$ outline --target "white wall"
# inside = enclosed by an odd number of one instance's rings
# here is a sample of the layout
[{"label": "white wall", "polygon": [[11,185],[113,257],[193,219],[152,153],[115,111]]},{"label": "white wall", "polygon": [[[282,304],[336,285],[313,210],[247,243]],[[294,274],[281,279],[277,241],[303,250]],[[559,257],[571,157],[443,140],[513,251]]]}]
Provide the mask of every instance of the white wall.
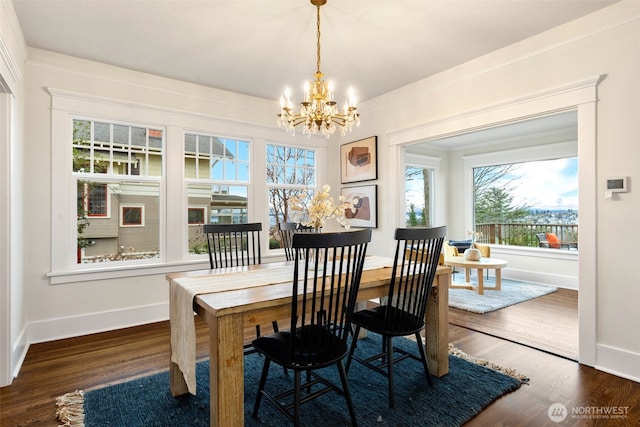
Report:
[{"label": "white wall", "polygon": [[0,189],[0,387],[9,384],[16,373],[26,352],[27,344],[20,338],[26,324],[24,306],[24,290],[22,284],[23,244],[22,233],[24,225],[23,216],[23,182],[19,178],[23,173],[23,145],[24,85],[23,81],[26,53],[26,46],[11,2],[0,2],[0,93],[0,116]]},{"label": "white wall", "polygon": [[[638,179],[640,119],[637,101],[640,95],[640,2],[624,1],[606,9],[380,97],[361,105],[363,126],[356,137],[378,134],[383,169],[379,183],[384,203],[380,210],[382,222],[378,232],[389,235],[400,219],[392,207],[403,196],[398,194],[402,171],[398,169],[396,143],[417,141],[435,135],[433,128],[445,129],[442,134],[473,130],[474,126],[495,124],[488,117],[499,117],[504,104],[515,103],[515,111],[531,99],[541,104],[545,103],[545,93],[579,82],[605,76],[597,84],[597,104],[584,103],[579,114],[579,140],[583,147],[592,145],[590,131],[596,138],[590,153],[579,150],[581,166],[581,259],[594,261],[580,264],[581,324],[590,324],[587,331],[581,330],[581,341],[588,342],[593,333],[593,348],[584,349],[581,342],[581,353],[594,353],[584,362],[640,382],[640,312],[636,309],[640,296],[640,270],[626,267],[620,260],[621,253],[637,258],[635,249],[640,236],[640,192],[633,190],[613,200],[604,200],[606,177],[625,175]],[[466,223],[457,199],[445,198],[448,214],[443,222],[462,234]],[[451,195],[461,190],[462,161],[450,156],[447,190]],[[593,247],[583,245],[583,233],[593,235]],[[593,112],[596,118],[591,131],[587,120],[580,120]],[[583,283],[593,282],[583,295]],[[583,206],[594,207],[585,212]],[[455,122],[458,128],[449,125]]]}]

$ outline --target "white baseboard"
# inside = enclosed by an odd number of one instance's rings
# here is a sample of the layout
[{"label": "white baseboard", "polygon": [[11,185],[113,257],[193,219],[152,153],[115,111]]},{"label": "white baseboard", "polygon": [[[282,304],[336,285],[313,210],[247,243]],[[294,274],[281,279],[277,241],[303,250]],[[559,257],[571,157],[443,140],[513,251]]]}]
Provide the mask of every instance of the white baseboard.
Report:
[{"label": "white baseboard", "polygon": [[17,377],[28,351],[30,344],[45,342],[102,332],[120,329],[139,325],[168,320],[169,316],[169,303],[163,303],[152,305],[135,307],[111,311],[94,313],[29,323],[12,348],[11,367],[13,378]]},{"label": "white baseboard", "polygon": [[568,289],[578,290],[578,277],[566,276],[533,271],[510,269],[512,268],[505,268],[502,272],[502,277],[517,280],[528,281],[538,283],[542,283]]},{"label": "white baseboard", "polygon": [[631,352],[610,346],[598,344],[596,352],[596,369],[630,380],[640,383],[640,354]]},{"label": "white baseboard", "polygon": [[29,344],[50,341],[108,331],[160,321],[169,320],[169,303],[162,303],[153,305],[133,307],[119,310],[107,311],[54,319],[30,323],[28,327]]}]

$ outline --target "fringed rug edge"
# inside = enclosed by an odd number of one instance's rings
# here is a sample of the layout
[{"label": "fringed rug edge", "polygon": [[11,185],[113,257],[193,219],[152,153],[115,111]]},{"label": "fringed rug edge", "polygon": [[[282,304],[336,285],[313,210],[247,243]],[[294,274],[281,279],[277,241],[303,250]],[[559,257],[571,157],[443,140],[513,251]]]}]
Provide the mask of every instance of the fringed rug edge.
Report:
[{"label": "fringed rug edge", "polygon": [[495,371],[500,372],[518,380],[523,384],[528,384],[530,379],[526,376],[517,372],[515,369],[502,366],[488,360],[472,356],[455,347],[454,345],[450,343],[448,349],[448,354],[455,356],[467,361],[486,367]]},{"label": "fringed rug edge", "polygon": [[75,390],[77,391],[68,393],[56,398],[56,403],[57,407],[56,412],[57,419],[62,422],[61,426],[66,427],[85,427],[84,421],[85,417],[84,410],[84,392],[81,390]]}]

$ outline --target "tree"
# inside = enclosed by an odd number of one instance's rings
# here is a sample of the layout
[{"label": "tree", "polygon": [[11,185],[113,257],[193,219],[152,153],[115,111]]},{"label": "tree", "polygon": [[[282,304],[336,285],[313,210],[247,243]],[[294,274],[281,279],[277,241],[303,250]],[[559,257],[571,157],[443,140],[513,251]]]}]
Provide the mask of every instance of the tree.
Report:
[{"label": "tree", "polygon": [[[428,207],[430,206],[431,171],[428,169],[420,167],[408,166],[405,170],[405,181],[417,180],[421,180],[423,184],[423,193],[424,207],[422,212],[422,216],[419,223],[415,212],[415,207],[412,203],[410,207],[411,210],[408,226],[426,226],[431,223],[430,220],[430,212]],[[413,214],[413,220],[411,217]]]},{"label": "tree", "polygon": [[513,164],[500,165],[474,168],[474,180],[473,184],[474,188],[475,206],[474,214],[475,218],[475,224],[517,222],[523,218],[528,214],[528,206],[525,204],[514,205],[512,193],[517,183],[521,176],[515,174],[519,165]]},{"label": "tree", "polygon": [[482,224],[514,223],[524,218],[529,214],[526,205],[517,206],[513,205],[513,197],[506,189],[497,187],[490,187],[482,192],[482,197],[476,197],[475,208],[475,224]]},{"label": "tree", "polygon": [[269,159],[267,163],[266,178],[268,184],[272,184],[268,192],[269,213],[272,222],[270,228],[271,237],[279,242],[280,237],[276,231],[277,223],[290,220],[290,211],[289,198],[293,195],[299,195],[305,188],[310,194],[314,190],[306,188],[315,182],[314,167],[306,167],[309,160],[305,158],[310,151],[302,148],[278,146],[269,146],[267,155]]}]

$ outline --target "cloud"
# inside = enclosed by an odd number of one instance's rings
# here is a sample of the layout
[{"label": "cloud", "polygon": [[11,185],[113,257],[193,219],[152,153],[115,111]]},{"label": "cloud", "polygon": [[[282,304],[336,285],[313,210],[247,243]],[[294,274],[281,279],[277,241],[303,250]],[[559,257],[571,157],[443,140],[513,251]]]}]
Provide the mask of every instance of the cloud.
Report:
[{"label": "cloud", "polygon": [[542,209],[578,209],[578,201],[577,158],[562,159],[522,163],[513,174],[520,177],[514,184],[512,192],[516,204],[523,203],[531,207]]}]

